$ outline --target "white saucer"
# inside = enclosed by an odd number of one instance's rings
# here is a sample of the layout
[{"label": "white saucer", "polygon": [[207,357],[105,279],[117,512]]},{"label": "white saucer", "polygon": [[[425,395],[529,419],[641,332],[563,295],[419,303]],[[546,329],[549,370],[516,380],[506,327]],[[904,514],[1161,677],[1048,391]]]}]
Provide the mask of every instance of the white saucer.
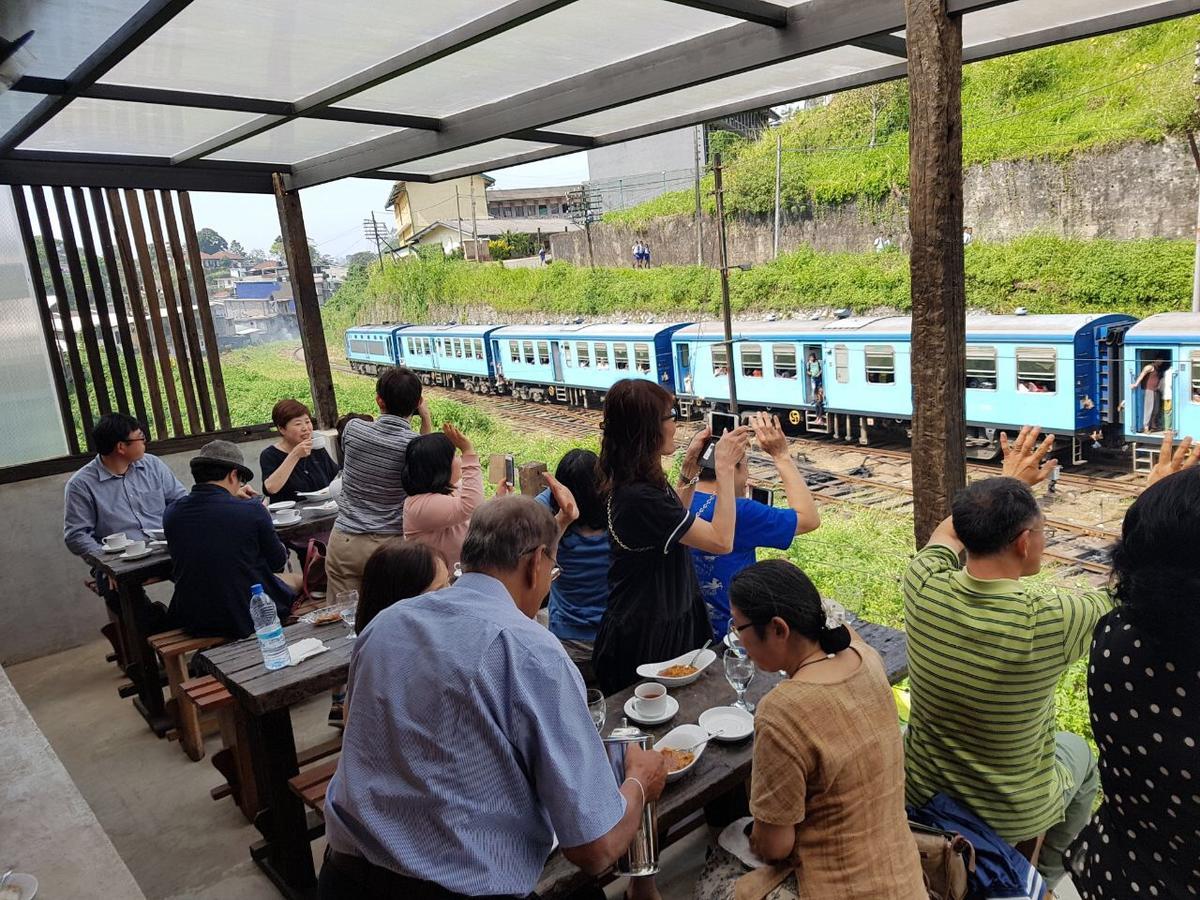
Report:
[{"label": "white saucer", "polygon": [[134,560],[139,559],[149,555],[154,552],[154,547],[146,546],[141,553],[131,553],[127,551],[120,556],[119,559]]},{"label": "white saucer", "polygon": [[278,511],[293,509],[296,505],[296,501],[281,501],[270,503],[268,507],[271,511],[280,510]]},{"label": "white saucer", "polygon": [[751,736],[754,731],[754,718],[752,714],[737,707],[728,706],[710,708],[702,713],[698,719],[700,726],[713,735],[713,740],[724,742],[738,742]]},{"label": "white saucer", "polygon": [[19,896],[20,900],[33,900],[38,890],[38,881],[34,876],[22,873],[13,873],[9,878],[6,887],[17,887],[20,891]]},{"label": "white saucer", "polygon": [[302,521],[302,516],[297,516],[297,517],[284,520],[272,517],[273,524],[279,527],[287,527],[298,524]]},{"label": "white saucer", "polygon": [[124,550],[133,541],[127,541],[117,546],[101,545],[105,553],[118,553]]},{"label": "white saucer", "polygon": [[666,695],[666,709],[663,714],[657,717],[644,717],[638,713],[635,706],[636,698],[631,697],[624,706],[624,712],[626,717],[640,725],[653,726],[665,723],[678,714],[679,706],[678,701],[673,697]]}]

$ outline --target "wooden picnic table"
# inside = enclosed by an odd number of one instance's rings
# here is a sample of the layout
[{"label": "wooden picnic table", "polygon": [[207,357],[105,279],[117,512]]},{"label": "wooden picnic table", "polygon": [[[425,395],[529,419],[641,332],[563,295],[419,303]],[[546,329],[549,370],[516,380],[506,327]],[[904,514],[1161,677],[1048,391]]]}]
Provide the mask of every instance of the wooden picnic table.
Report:
[{"label": "wooden picnic table", "polygon": [[[83,557],[94,567],[112,579],[116,584],[121,610],[121,624],[128,660],[126,673],[137,692],[132,703],[158,736],[162,737],[174,725],[166,710],[157,659],[148,642],[150,635],[143,633],[137,613],[144,600],[142,589],[147,583],[170,579],[172,572],[172,562],[166,546],[156,545],[148,555],[134,560],[123,559],[121,553],[98,552]],[[282,541],[293,541],[331,530],[337,511],[313,510],[310,505],[298,507],[302,513],[301,521],[293,525],[278,527],[277,531]]]},{"label": "wooden picnic table", "polygon": [[[286,898],[315,898],[316,875],[309,843],[321,824],[311,820],[300,798],[289,789],[288,780],[300,772],[289,707],[346,682],[354,642],[349,628],[339,623],[327,626],[293,625],[284,630],[289,644],[311,636],[322,639],[331,649],[298,665],[269,672],[265,669],[255,638],[208,650],[198,656],[201,667],[221,681],[233,695],[245,720],[259,797],[263,807],[255,823],[265,840],[251,848],[251,854]],[[710,743],[691,775],[668,787],[659,804],[659,825],[664,847],[687,831],[679,827],[706,806],[748,780],[752,761],[752,739],[736,744]],[[724,676],[722,661],[718,658],[693,685],[670,690],[681,706],[672,721],[646,731],[657,738],[679,724],[695,722],[701,712],[711,707],[732,704],[736,695]],[[907,674],[905,635],[893,629],[856,620],[854,624],[863,638],[883,656],[890,681],[894,684]],[[549,860],[536,892],[546,898],[561,897],[588,883],[589,877],[556,852]],[[623,705],[633,693],[632,687],[608,698],[605,733],[620,723]],[[746,695],[755,703],[781,679],[778,674],[758,672]]]}]

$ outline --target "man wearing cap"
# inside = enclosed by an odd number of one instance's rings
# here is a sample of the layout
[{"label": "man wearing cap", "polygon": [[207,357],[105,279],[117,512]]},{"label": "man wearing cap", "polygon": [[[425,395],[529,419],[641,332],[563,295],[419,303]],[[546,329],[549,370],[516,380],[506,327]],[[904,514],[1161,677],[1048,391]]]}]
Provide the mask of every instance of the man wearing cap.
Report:
[{"label": "man wearing cap", "polygon": [[195,482],[191,492],[170,506],[162,522],[173,563],[173,577],[176,587],[169,611],[172,624],[195,636],[247,637],[254,632],[249,609],[251,586],[260,583],[276,603],[281,619],[287,615],[300,584],[300,576],[282,572],[288,553],[276,534],[271,517],[248,483],[254,477],[237,445],[218,439],[205,445],[189,463]]}]

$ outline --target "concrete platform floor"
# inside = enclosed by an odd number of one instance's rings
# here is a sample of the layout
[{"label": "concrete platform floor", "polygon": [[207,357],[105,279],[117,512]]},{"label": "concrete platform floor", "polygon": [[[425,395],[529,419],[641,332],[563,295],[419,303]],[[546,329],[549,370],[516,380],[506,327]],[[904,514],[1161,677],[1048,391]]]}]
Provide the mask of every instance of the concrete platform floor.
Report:
[{"label": "concrete platform floor", "polygon": [[[259,837],[228,798],[214,803],[208,791],[222,780],[208,759],[191,763],[176,743],[155,738],[128,702],[117,697],[118,676],[114,667],[104,662],[107,644],[102,641],[6,668],[8,676],[149,900],[277,900],[280,895],[249,858],[248,846]],[[702,828],[665,852],[659,887],[665,900],[690,900],[697,875],[704,864],[708,835]],[[327,698],[320,697],[292,711],[298,746],[307,746],[329,737]],[[1070,884],[1061,884],[1058,893],[1060,900],[1079,900]],[[622,897],[623,882],[615,882],[606,892],[610,900]],[[313,844],[314,861],[318,866],[325,842]],[[207,748],[210,754],[219,748],[219,738],[211,737]]]}]

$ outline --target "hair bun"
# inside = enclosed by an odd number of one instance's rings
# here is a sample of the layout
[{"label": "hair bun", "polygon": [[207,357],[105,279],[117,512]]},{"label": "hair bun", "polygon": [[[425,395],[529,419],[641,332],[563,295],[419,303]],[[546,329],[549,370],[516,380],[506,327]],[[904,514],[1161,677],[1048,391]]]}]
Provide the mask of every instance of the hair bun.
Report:
[{"label": "hair bun", "polygon": [[817,637],[819,645],[824,653],[837,653],[849,647],[851,640],[850,630],[844,624],[831,629],[823,627]]}]

